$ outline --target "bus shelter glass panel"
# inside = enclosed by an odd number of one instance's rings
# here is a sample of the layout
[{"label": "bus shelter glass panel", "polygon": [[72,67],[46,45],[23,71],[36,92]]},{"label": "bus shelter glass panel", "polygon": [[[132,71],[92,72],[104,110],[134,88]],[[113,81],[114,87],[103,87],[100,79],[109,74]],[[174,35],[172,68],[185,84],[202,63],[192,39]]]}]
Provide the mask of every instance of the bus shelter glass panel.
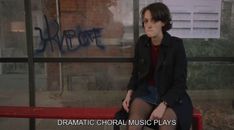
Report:
[{"label": "bus shelter glass panel", "polygon": [[27,64],[21,63],[0,63],[0,68],[1,66],[0,73],[0,83],[1,81],[0,90],[0,106],[28,106],[29,104],[29,93],[28,88],[29,90],[28,83],[28,68]]},{"label": "bus shelter glass panel", "polygon": [[110,0],[74,0],[70,1],[64,0],[60,0],[60,2],[48,0],[44,0],[43,2],[34,0],[33,9],[33,24],[34,32],[33,30],[34,46],[34,56],[37,57],[132,57],[132,52],[134,47],[133,30],[133,0],[120,0],[116,1]]},{"label": "bus shelter glass panel", "polygon": [[0,3],[0,50],[0,57],[23,57],[27,56],[26,38],[25,21],[24,2],[23,0],[1,0]]},{"label": "bus shelter glass panel", "polygon": [[[11,107],[18,106],[29,106],[29,102],[28,79],[27,64],[21,63],[0,63],[0,84],[1,82],[0,89],[0,107],[3,106],[13,106]],[[1,117],[0,120],[0,128],[1,130],[8,129],[21,130],[25,130],[29,129],[29,126],[28,119],[24,118],[9,118]]]},{"label": "bus shelter glass panel", "polygon": [[125,97],[128,82],[130,78],[132,65],[129,63],[63,63],[60,71],[58,63],[47,63],[41,64],[36,64],[36,106],[51,106],[74,107],[106,107],[121,106],[122,99]]}]

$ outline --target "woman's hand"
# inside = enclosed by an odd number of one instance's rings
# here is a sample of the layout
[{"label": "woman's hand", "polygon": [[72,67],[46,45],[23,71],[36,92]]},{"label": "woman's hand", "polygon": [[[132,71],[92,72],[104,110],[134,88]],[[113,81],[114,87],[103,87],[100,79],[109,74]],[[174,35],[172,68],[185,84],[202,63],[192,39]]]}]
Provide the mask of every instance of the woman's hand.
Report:
[{"label": "woman's hand", "polygon": [[167,107],[165,103],[161,102],[158,106],[158,108],[157,106],[151,114],[150,119],[150,120],[159,119],[159,120],[162,119],[162,118]]},{"label": "woman's hand", "polygon": [[128,90],[127,94],[122,104],[122,105],[125,110],[125,111],[129,112],[129,107],[131,98],[133,91],[132,90]]}]

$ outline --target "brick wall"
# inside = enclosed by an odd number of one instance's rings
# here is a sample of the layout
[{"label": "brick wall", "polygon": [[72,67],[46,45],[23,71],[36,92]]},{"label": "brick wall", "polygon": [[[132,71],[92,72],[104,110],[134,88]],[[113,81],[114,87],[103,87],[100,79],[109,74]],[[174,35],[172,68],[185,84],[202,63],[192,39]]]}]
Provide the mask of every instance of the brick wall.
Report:
[{"label": "brick wall", "polygon": [[90,28],[97,27],[104,28],[103,32],[102,34],[103,38],[121,38],[123,34],[123,25],[119,22],[117,22],[113,20],[113,16],[111,12],[108,8],[109,7],[115,4],[115,3],[111,2],[114,0],[68,0],[70,1],[65,0],[61,0],[61,18],[62,30],[66,29],[77,28],[75,27],[79,26],[82,28]]}]

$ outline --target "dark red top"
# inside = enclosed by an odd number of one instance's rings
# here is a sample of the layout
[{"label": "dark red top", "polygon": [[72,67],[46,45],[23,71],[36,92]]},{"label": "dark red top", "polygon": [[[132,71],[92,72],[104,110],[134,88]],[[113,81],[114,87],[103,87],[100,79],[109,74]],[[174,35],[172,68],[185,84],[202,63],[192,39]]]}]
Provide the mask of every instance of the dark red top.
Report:
[{"label": "dark red top", "polygon": [[151,45],[151,63],[148,77],[148,81],[149,85],[151,85],[155,86],[154,73],[158,58],[160,45],[156,46],[155,45]]}]

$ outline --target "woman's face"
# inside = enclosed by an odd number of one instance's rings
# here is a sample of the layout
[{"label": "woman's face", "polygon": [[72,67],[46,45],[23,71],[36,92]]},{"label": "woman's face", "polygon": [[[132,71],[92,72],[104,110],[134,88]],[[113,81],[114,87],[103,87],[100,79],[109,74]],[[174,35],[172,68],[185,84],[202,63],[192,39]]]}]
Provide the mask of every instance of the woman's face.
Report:
[{"label": "woman's face", "polygon": [[144,21],[143,19],[144,25],[144,30],[147,36],[151,38],[156,37],[162,33],[162,28],[165,24],[164,23],[160,21],[156,21],[152,19],[152,16],[150,11],[148,10],[146,10],[144,14]]}]

